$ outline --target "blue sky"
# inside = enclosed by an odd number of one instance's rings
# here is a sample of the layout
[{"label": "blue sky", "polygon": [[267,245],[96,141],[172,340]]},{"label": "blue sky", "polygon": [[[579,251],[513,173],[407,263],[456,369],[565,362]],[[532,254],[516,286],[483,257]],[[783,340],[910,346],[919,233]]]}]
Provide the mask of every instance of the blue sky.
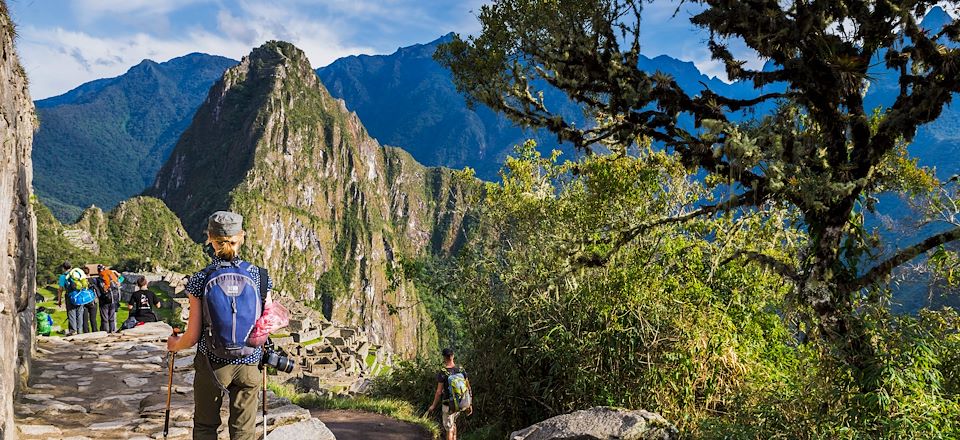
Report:
[{"label": "blue sky", "polygon": [[[305,51],[314,67],[323,67],[339,57],[356,54],[388,54],[403,46],[431,41],[448,32],[470,34],[479,31],[476,13],[485,0],[100,0],[7,0],[12,16],[18,27],[17,49],[30,80],[31,94],[35,100],[61,94],[85,82],[100,78],[118,76],[144,59],[163,61],[192,52],[202,52],[238,59],[270,38],[290,41]],[[665,53],[694,63],[709,75],[723,75],[719,66],[711,61],[704,42],[707,35],[689,25],[690,6],[686,6],[674,17],[678,1],[658,0],[644,8],[643,53],[653,56]]]}]

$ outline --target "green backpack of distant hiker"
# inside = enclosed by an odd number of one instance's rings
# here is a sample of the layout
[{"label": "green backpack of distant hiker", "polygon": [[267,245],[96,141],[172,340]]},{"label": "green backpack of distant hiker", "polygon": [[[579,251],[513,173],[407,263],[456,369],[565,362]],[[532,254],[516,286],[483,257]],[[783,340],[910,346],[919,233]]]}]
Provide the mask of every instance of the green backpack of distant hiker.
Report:
[{"label": "green backpack of distant hiker", "polygon": [[52,330],[52,326],[51,322],[50,315],[44,311],[39,311],[36,313],[37,327],[37,333],[45,336],[49,336]]},{"label": "green backpack of distant hiker", "polygon": [[65,279],[64,288],[66,292],[70,292],[82,290],[89,288],[89,281],[82,270],[78,268],[74,268],[65,273]]}]

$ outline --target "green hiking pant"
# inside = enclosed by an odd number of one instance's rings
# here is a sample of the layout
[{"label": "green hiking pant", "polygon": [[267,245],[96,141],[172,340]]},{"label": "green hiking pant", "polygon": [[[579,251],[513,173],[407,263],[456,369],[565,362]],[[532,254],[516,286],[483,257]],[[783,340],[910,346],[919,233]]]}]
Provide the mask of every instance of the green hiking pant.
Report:
[{"label": "green hiking pant", "polygon": [[228,427],[231,440],[256,440],[256,417],[258,406],[258,396],[262,382],[261,373],[257,365],[236,365],[215,363],[199,352],[194,359],[196,374],[194,382],[195,414],[193,436],[194,440],[217,440],[217,430],[221,423],[220,412],[225,390],[229,394],[230,402]]}]

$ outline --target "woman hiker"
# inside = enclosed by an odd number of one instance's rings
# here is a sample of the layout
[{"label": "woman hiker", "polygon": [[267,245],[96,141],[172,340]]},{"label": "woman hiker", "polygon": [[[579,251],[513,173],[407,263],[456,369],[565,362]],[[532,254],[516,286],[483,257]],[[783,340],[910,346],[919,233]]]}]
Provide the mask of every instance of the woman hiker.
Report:
[{"label": "woman hiker", "polygon": [[221,423],[220,410],[224,394],[229,393],[230,401],[228,426],[230,438],[234,440],[254,440],[256,436],[256,417],[259,391],[262,382],[258,365],[262,356],[262,348],[246,345],[246,339],[264,307],[270,300],[271,281],[266,271],[240,259],[239,252],[244,240],[241,215],[220,210],[208,218],[207,243],[211,244],[215,253],[212,264],[191,277],[186,288],[190,301],[187,328],[182,336],[170,336],[167,342],[168,350],[174,352],[198,345],[198,353],[195,359],[196,376],[194,383],[195,408],[193,438],[199,440],[217,440],[217,429]]}]

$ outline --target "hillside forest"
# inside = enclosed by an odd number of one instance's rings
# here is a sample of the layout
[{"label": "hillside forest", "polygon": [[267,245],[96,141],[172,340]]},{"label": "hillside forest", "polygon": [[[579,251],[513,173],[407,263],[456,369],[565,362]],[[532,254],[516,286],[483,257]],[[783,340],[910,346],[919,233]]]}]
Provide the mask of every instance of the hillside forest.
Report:
[{"label": "hillside forest", "polygon": [[[426,263],[412,269],[455,311],[445,335],[465,350],[477,384],[478,424],[501,433],[553,415],[599,404],[658,410],[691,438],[956,438],[960,430],[960,338],[956,307],[926,308],[912,315],[894,313],[891,290],[909,263],[922,266],[932,295],[956,295],[959,281],[956,239],[960,238],[957,178],[938,180],[933,169],[918,166],[906,151],[919,127],[936,119],[960,89],[960,21],[929,32],[917,23],[936,2],[700,2],[704,9],[690,20],[710,33],[709,48],[731,79],[787,86],[751,99],[732,99],[707,90],[692,96],[667,75],[638,69],[642,1],[624,0],[539,1],[501,0],[480,9],[481,34],[442,44],[436,55],[471,102],[495,109],[521,125],[546,129],[588,154],[572,161],[557,153],[545,158],[529,143],[507,160],[499,181],[476,189],[478,225],[471,241],[454,262]],[[898,193],[920,212],[913,225],[919,235],[898,246],[885,241],[863,219],[878,212],[878,195]],[[863,100],[871,60],[879,57],[888,69],[901,71],[899,93],[888,107],[868,108]],[[542,89],[560,90],[595,120],[586,127],[555,111],[543,100]],[[410,393],[431,362],[411,362],[382,387],[385,393]],[[738,38],[774,68],[754,71],[732,55],[728,43]],[[728,113],[770,104],[775,109],[743,123],[729,119]],[[678,115],[693,116],[695,127],[678,125]]]}]

